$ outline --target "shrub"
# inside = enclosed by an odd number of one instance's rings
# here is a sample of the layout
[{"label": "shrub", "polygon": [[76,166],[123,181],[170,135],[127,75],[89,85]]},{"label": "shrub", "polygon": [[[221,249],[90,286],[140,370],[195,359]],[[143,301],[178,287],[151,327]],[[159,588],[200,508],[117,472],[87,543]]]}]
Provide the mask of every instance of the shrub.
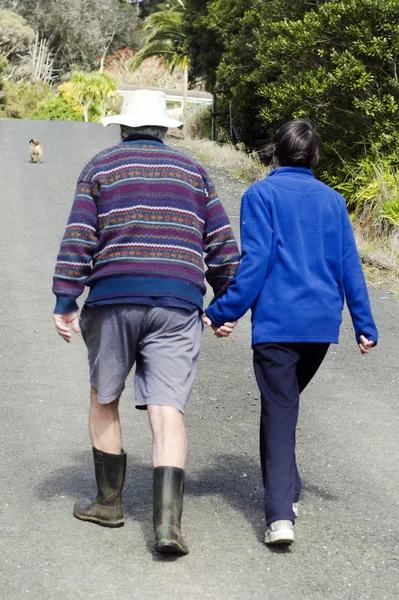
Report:
[{"label": "shrub", "polygon": [[348,205],[354,212],[360,225],[375,234],[380,235],[388,233],[393,226],[397,226],[399,222],[399,171],[386,156],[382,156],[374,149],[368,155],[354,163],[345,163],[338,174],[338,179],[341,178],[342,182],[335,185],[336,189],[344,195]]},{"label": "shrub", "polygon": [[4,82],[4,116],[11,118],[30,118],[40,103],[45,99],[51,97],[53,93],[49,84],[42,82],[38,82],[31,84],[23,81],[18,83],[8,80]]},{"label": "shrub", "polygon": [[61,95],[55,95],[50,97],[49,97],[40,102],[31,116],[32,119],[43,120],[48,120],[52,119],[57,120],[65,120],[80,121],[84,119],[80,110],[76,111],[72,105]]},{"label": "shrub", "polygon": [[187,108],[184,118],[184,133],[191,138],[205,138],[210,139],[211,135],[211,117],[212,107],[210,106],[193,105]]}]

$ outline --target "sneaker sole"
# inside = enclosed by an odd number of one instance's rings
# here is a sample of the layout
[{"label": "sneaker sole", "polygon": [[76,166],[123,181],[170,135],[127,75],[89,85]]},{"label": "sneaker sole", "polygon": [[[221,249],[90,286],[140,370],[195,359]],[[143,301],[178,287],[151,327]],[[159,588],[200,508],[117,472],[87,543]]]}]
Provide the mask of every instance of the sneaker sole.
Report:
[{"label": "sneaker sole", "polygon": [[124,520],[111,521],[107,521],[99,519],[99,518],[91,516],[81,516],[77,514],[73,513],[74,517],[80,520],[88,522],[91,522],[104,527],[115,528],[121,527],[124,526]]},{"label": "sneaker sole", "polygon": [[288,529],[282,531],[266,533],[265,536],[265,544],[270,545],[289,545],[294,542],[294,532]]}]

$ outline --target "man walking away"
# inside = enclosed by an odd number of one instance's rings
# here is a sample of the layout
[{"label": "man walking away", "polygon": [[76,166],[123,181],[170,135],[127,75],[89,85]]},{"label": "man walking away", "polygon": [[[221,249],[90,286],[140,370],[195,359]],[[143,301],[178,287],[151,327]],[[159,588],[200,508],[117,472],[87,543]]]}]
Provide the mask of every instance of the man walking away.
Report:
[{"label": "man walking away", "polygon": [[[179,127],[182,123],[167,116],[165,95],[161,92],[141,90],[126,94],[120,114],[102,119],[105,126],[113,123],[121,126],[122,142],[95,155],[84,168],[78,180],[75,198],[57,260],[53,289],[57,299],[54,317],[57,332],[69,343],[72,337],[69,325],[76,334],[81,330],[88,350],[91,388],[89,423],[98,492],[96,498],[80,500],[75,504],[74,515],[79,519],[110,527],[123,526],[122,492],[126,467],[126,454],[123,450],[118,405],[128,375],[135,363],[135,400],[137,409],[147,409],[153,436],[153,519],[156,548],[161,553],[188,554],[188,548],[181,534],[186,446],[186,437],[183,414],[194,381],[199,355],[202,327],[201,316],[205,291],[203,253],[207,267],[206,278],[216,295],[228,287],[239,265],[239,251],[227,216],[210,179],[201,165],[164,143],[168,127]],[[90,289],[79,320],[76,301],[86,286]],[[227,336],[235,324],[226,324],[224,330]]]}]

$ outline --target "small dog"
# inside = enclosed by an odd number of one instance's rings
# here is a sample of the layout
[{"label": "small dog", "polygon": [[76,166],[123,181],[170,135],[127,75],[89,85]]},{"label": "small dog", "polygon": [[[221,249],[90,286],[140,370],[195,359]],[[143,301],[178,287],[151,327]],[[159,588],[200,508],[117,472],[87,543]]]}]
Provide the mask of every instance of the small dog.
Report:
[{"label": "small dog", "polygon": [[36,161],[38,165],[39,164],[41,163],[43,152],[43,142],[38,140],[34,140],[32,138],[29,142],[30,146],[30,160],[31,162],[35,162],[35,156],[37,159]]}]

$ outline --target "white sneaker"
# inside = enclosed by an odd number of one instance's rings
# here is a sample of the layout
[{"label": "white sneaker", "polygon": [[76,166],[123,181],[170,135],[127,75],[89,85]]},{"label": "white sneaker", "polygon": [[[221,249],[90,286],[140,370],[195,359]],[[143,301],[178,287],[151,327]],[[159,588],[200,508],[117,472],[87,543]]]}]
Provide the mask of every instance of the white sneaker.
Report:
[{"label": "white sneaker", "polygon": [[298,502],[294,502],[292,505],[292,509],[294,513],[296,518],[297,518],[299,513],[299,509]]},{"label": "white sneaker", "polygon": [[294,530],[293,523],[288,520],[280,520],[273,522],[267,527],[265,535],[265,544],[291,544],[294,540]]}]

